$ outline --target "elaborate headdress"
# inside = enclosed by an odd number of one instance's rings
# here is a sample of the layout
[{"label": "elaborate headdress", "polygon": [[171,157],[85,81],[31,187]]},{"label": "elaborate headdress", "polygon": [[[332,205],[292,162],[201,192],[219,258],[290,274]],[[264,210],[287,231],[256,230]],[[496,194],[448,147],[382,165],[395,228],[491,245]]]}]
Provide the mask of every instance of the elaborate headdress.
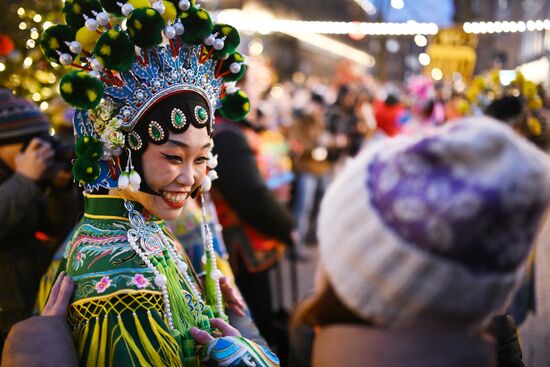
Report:
[{"label": "elaborate headdress", "polygon": [[528,139],[536,143],[540,140],[546,140],[542,136],[546,129],[546,122],[541,113],[544,106],[543,101],[539,93],[539,87],[533,82],[526,79],[522,73],[518,71],[514,80],[506,85],[502,83],[499,70],[495,69],[483,75],[476,76],[469,87],[465,90],[465,95],[471,104],[478,107],[490,116],[506,122],[515,128],[523,132]]},{"label": "elaborate headdress", "polygon": [[[61,78],[60,92],[65,101],[77,108],[74,119],[77,158],[73,167],[74,177],[87,191],[103,188],[128,187],[138,189],[141,179],[133,169],[131,155],[143,153],[148,143],[163,144],[168,138],[169,132],[182,133],[190,126],[206,127],[211,135],[215,111],[232,120],[242,119],[250,109],[247,95],[235,87],[234,83],[242,77],[246,69],[244,57],[236,51],[241,38],[236,29],[226,24],[213,24],[210,15],[192,0],[67,0],[63,8],[66,24],[55,25],[45,30],[40,39],[40,46],[49,61],[75,68]],[[121,157],[126,157],[126,171],[121,162]]]}]

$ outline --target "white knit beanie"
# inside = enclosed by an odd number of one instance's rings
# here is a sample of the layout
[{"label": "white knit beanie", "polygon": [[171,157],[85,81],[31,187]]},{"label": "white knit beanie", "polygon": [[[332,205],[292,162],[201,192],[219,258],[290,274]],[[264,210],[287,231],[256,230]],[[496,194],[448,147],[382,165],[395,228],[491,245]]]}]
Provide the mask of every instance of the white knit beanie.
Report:
[{"label": "white knit beanie", "polygon": [[411,324],[425,320],[451,319],[478,324],[506,304],[520,281],[536,230],[550,199],[550,159],[503,124],[485,117],[476,117],[455,122],[420,138],[400,138],[384,140],[361,154],[345,168],[328,190],[323,200],[319,217],[318,233],[322,263],[331,284],[342,302],[361,317],[389,326]]}]

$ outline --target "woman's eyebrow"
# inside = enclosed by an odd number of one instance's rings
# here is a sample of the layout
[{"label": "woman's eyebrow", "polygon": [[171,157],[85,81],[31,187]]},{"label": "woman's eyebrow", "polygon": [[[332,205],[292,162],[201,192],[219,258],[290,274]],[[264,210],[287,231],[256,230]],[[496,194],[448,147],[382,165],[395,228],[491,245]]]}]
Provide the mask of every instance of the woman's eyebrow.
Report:
[{"label": "woman's eyebrow", "polygon": [[175,140],[171,140],[170,138],[167,142],[180,147],[185,148],[190,148],[188,147],[190,146],[185,143]]},{"label": "woman's eyebrow", "polygon": [[[180,141],[169,139],[167,142],[180,147],[188,149],[189,147],[189,145]],[[203,146],[202,145],[201,149],[209,148],[211,145],[210,141]]]}]

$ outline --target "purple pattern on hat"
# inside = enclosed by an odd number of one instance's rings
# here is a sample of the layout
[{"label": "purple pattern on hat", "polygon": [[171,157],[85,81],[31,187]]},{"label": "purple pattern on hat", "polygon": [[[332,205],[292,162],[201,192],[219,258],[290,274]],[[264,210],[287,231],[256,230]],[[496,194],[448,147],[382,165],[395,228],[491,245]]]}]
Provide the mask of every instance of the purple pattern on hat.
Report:
[{"label": "purple pattern on hat", "polygon": [[379,152],[372,159],[368,167],[368,186],[372,204],[385,224],[398,236],[420,249],[462,265],[476,273],[507,272],[515,269],[528,255],[540,216],[545,208],[537,197],[542,179],[539,173],[533,171],[531,178],[511,179],[490,186],[475,179],[476,172],[468,168],[471,162],[453,156],[453,152],[448,150],[441,154],[441,149],[447,149],[436,136],[422,140],[406,149],[395,153]]}]

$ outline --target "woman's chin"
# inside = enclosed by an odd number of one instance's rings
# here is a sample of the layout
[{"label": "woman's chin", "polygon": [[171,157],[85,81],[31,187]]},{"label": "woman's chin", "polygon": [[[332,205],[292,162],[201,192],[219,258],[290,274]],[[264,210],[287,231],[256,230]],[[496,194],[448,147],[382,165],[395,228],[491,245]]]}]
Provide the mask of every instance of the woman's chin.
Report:
[{"label": "woman's chin", "polygon": [[160,219],[167,221],[171,221],[176,219],[181,215],[182,209],[175,210],[173,209],[169,211],[165,211],[162,213],[162,217],[159,216]]},{"label": "woman's chin", "polygon": [[157,205],[155,205],[155,210],[151,213],[160,219],[168,221],[177,219],[181,214],[185,205],[185,201],[177,203],[170,202],[166,200],[159,196],[156,201],[157,201]]}]

